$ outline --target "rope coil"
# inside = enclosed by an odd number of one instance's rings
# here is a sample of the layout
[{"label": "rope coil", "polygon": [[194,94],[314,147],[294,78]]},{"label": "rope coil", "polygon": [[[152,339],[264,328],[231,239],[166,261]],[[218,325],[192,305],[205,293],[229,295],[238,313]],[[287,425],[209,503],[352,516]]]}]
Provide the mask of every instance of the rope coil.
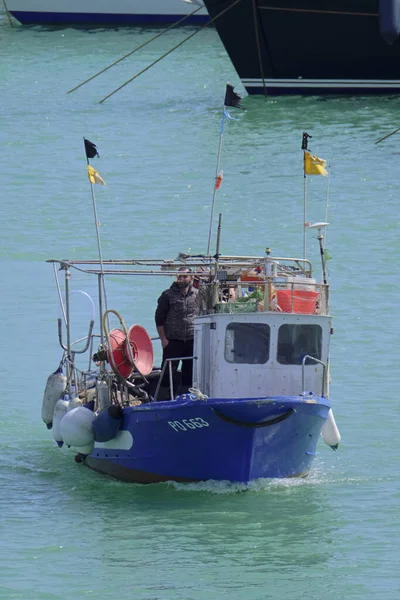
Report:
[{"label": "rope coil", "polygon": [[201,400],[206,402],[208,400],[208,396],[202,393],[199,389],[195,388],[189,388],[188,392],[192,395],[190,396],[194,396],[193,400]]}]

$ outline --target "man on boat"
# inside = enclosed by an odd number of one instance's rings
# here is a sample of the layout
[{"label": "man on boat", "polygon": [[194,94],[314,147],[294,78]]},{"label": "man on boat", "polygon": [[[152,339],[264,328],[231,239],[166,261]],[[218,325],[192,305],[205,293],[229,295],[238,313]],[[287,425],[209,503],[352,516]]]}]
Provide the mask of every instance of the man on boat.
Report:
[{"label": "man on boat", "polygon": [[[198,300],[198,290],[193,287],[193,276],[189,267],[181,267],[176,281],[160,295],[155,315],[155,322],[163,350],[162,364],[166,359],[175,358],[193,357],[194,319],[198,312],[199,305]],[[182,360],[182,385],[181,392],[186,391],[192,384],[193,359]],[[160,391],[160,400],[168,396],[169,384],[169,370],[167,366]],[[172,369],[175,374],[180,361],[172,361]]]}]

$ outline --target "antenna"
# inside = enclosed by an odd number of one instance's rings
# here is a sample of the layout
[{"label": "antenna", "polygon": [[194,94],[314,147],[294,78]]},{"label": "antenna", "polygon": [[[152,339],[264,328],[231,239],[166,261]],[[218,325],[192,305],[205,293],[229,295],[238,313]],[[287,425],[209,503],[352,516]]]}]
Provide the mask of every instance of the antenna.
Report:
[{"label": "antenna", "polygon": [[322,233],[322,228],[328,227],[329,223],[327,222],[318,222],[310,224],[306,225],[310,229],[318,229],[318,236],[317,238],[319,242],[321,260],[323,277],[323,284],[327,284],[326,268],[326,264],[325,253],[323,243],[324,237]]}]

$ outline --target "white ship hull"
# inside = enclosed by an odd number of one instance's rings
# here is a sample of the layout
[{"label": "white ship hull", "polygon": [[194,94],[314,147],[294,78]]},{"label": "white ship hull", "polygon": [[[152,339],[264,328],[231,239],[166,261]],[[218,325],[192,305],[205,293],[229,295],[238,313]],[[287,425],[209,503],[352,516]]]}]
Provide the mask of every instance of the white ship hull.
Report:
[{"label": "white ship hull", "polygon": [[[19,21],[24,24],[48,24],[59,25],[63,24],[76,25],[94,24],[99,25],[120,25],[170,23],[174,22],[194,11],[198,7],[182,0],[70,0],[7,0],[7,7],[10,13]],[[186,22],[205,22],[208,18],[206,9],[202,8]]]}]

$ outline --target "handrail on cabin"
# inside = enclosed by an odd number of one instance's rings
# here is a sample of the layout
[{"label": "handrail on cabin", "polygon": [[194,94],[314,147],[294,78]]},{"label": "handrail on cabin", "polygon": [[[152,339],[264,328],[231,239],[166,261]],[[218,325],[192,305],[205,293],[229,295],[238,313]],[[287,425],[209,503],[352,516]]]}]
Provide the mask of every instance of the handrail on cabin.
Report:
[{"label": "handrail on cabin", "polygon": [[302,360],[302,389],[303,395],[305,392],[305,371],[304,369],[306,360],[309,359],[323,366],[322,388],[322,391],[321,396],[324,397],[325,385],[325,375],[327,368],[327,364],[322,361],[310,355],[305,355]]}]

